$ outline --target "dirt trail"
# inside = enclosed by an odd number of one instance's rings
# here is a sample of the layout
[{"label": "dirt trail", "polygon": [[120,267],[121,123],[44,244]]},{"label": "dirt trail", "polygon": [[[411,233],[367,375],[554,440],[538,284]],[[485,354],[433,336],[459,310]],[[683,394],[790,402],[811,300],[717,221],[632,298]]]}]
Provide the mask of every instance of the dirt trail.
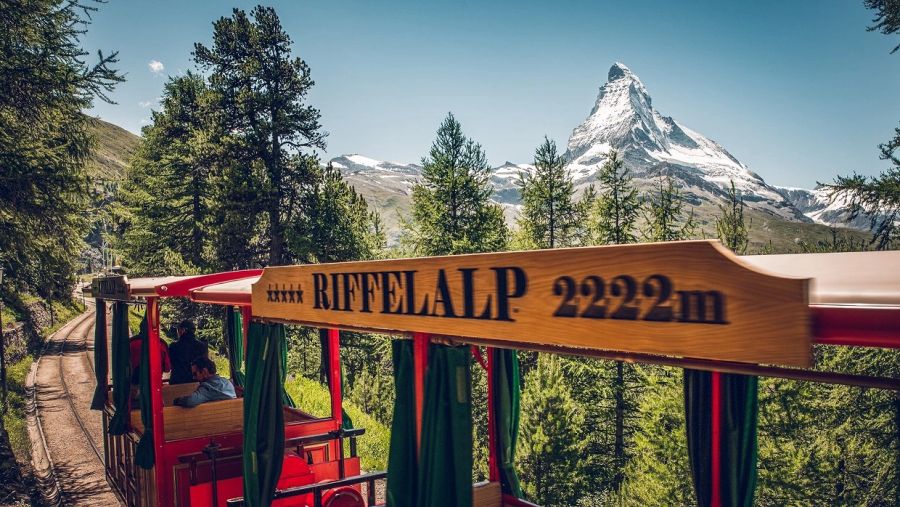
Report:
[{"label": "dirt trail", "polygon": [[92,340],[94,319],[92,311],[71,321],[52,336],[37,368],[35,383],[37,411],[55,473],[61,488],[61,500],[64,505],[119,505],[118,501],[106,482],[102,460],[103,449],[101,416],[99,412],[89,410],[95,384],[91,356],[88,352],[89,344]]}]

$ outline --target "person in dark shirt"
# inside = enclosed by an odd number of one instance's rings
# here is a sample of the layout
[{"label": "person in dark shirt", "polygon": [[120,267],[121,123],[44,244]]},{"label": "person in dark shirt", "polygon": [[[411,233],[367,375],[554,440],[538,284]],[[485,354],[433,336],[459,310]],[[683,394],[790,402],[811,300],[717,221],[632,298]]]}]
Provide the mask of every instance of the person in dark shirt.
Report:
[{"label": "person in dark shirt", "polygon": [[208,357],[208,347],[206,343],[197,339],[195,335],[195,325],[189,320],[183,320],[176,328],[178,340],[169,345],[169,354],[172,368],[169,383],[174,384],[188,383],[194,381],[191,368],[191,365],[194,360],[201,357]]},{"label": "person in dark shirt", "polygon": [[234,386],[230,381],[216,374],[216,364],[206,357],[201,357],[194,360],[191,365],[193,377],[199,384],[196,390],[190,395],[173,399],[173,405],[189,408],[195,407],[200,404],[212,401],[226,400],[236,398]]}]

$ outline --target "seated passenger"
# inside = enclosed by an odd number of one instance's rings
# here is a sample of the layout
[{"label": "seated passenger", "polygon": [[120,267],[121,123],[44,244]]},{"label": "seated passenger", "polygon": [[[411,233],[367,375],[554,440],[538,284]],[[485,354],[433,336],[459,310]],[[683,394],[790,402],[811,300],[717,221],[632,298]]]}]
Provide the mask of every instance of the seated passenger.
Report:
[{"label": "seated passenger", "polygon": [[[141,321],[139,331],[137,335],[131,337],[129,342],[131,373],[132,371],[131,383],[135,385],[140,384],[141,348],[144,339],[149,336],[148,327],[146,318]],[[169,372],[171,367],[167,344],[162,340],[160,340],[160,364],[162,372]]]},{"label": "seated passenger", "polygon": [[185,320],[176,326],[177,341],[169,345],[169,354],[171,361],[171,373],[169,383],[173,384],[188,383],[193,381],[191,366],[194,360],[201,357],[208,357],[208,347],[206,343],[197,339],[195,335],[195,325],[189,320]]},{"label": "seated passenger", "polygon": [[173,405],[191,408],[206,402],[232,399],[236,398],[235,390],[230,380],[217,375],[215,363],[206,357],[201,357],[194,360],[191,365],[194,380],[200,383],[197,389],[189,396],[174,398]]}]

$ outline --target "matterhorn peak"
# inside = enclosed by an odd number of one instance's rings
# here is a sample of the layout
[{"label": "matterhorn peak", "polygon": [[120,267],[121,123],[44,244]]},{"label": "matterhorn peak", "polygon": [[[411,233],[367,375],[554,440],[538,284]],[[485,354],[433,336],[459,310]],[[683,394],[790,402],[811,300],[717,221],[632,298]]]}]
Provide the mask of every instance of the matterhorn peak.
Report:
[{"label": "matterhorn peak", "polygon": [[627,66],[620,62],[615,62],[610,69],[608,75],[607,81],[613,81],[617,79],[624,78],[629,78],[638,79],[634,74]]},{"label": "matterhorn peak", "polygon": [[[577,178],[589,178],[606,159],[611,150],[617,150],[636,178],[651,178],[663,168],[699,189],[695,195],[705,194],[711,199],[720,198],[732,180],[743,191],[764,197],[772,203],[782,203],[783,198],[717,143],[682,125],[672,118],[660,114],[652,105],[649,93],[636,74],[624,64],[616,62],[609,69],[607,82],[601,86],[595,105],[586,119],[574,129],[567,146],[568,170]],[[783,207],[775,212],[786,212]]]}]

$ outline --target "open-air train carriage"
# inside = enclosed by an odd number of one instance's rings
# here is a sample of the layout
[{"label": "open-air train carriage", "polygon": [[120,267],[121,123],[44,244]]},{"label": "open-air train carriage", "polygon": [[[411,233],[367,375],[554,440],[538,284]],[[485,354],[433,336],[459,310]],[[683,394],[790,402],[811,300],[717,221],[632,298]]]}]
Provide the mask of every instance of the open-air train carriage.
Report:
[{"label": "open-air train carriage", "polygon": [[[509,450],[515,448],[518,384],[515,349],[537,350],[685,367],[688,442],[695,489],[700,504],[718,506],[752,498],[755,481],[755,449],[756,375],[761,375],[900,390],[900,379],[811,370],[814,344],[900,348],[900,252],[879,252],[736,257],[713,241],[582,248],[267,268],[253,279],[219,273],[223,280],[188,291],[195,301],[250,307],[253,321],[269,329],[285,323],[328,328],[402,335],[412,340],[394,340],[396,390],[387,489],[390,505],[524,505]],[[471,345],[487,346],[490,458],[488,483],[471,486],[466,455],[471,461],[470,419],[467,414],[468,362],[477,352]],[[323,486],[286,487],[271,477],[245,492],[247,505],[264,505],[269,498],[286,500],[321,493]],[[244,464],[267,468],[269,464],[244,447]],[[255,450],[285,450],[280,436],[274,441],[258,443]],[[724,427],[725,420],[743,423],[738,429]],[[245,499],[233,497],[227,504],[240,505]],[[339,421],[339,401],[331,420]],[[735,434],[744,447],[731,445]]]},{"label": "open-air train carriage", "polygon": [[[244,376],[254,368],[248,362],[246,370],[241,364],[242,350],[252,350],[254,331],[251,327],[250,284],[259,278],[261,269],[193,276],[129,279],[123,276],[108,276],[95,279],[90,288],[90,295],[97,299],[97,333],[95,341],[98,381],[94,407],[103,411],[105,462],[108,481],[126,505],[176,505],[189,506],[224,505],[228,497],[242,495],[242,454],[244,434]],[[239,395],[237,399],[204,403],[194,408],[173,406],[173,398],[190,394],[198,383],[170,385],[161,378],[159,305],[162,299],[177,297],[226,307],[226,329],[231,367],[231,376]],[[345,430],[342,425],[340,384],[332,382],[329,388],[332,401],[331,417],[317,418],[293,407],[283,406],[283,445],[288,449],[284,454],[279,486],[288,487],[339,480],[359,475],[359,458],[355,456],[355,437],[363,433],[362,429]],[[121,363],[129,363],[127,309],[128,304],[146,304],[149,337],[145,354],[149,364],[148,384],[150,396],[146,399],[129,399],[131,377]],[[327,368],[339,372],[339,344],[335,332],[330,343]],[[320,487],[329,497],[360,497],[356,489]],[[111,337],[106,332],[106,303],[112,303],[113,321]],[[303,505],[313,500],[311,495],[275,505]],[[145,433],[153,435],[148,448],[141,451],[141,440]],[[351,440],[350,455],[344,456],[343,439]],[[106,365],[107,345],[111,345],[113,364]],[[121,406],[128,416],[116,422],[115,415]],[[104,380],[109,366],[112,370],[112,385],[108,386]],[[141,402],[148,403],[149,413],[141,413]],[[117,396],[116,385],[120,380],[125,387]]]}]

